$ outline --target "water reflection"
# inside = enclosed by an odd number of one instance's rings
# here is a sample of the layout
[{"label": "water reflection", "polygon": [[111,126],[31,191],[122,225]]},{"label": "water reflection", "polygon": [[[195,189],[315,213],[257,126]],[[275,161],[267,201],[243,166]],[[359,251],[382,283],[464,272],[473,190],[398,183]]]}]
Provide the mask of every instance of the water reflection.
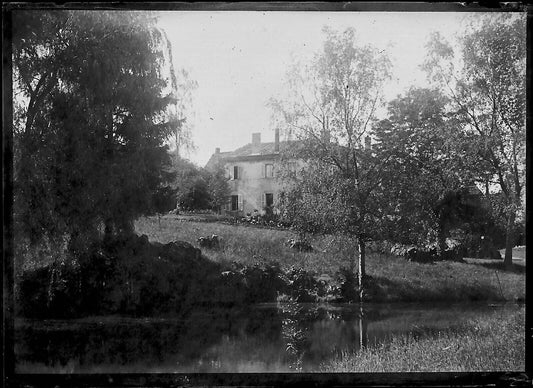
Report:
[{"label": "water reflection", "polygon": [[408,332],[422,334],[429,331],[446,329],[465,320],[479,317],[503,306],[409,306],[308,305],[288,302],[277,305],[266,305],[243,309],[230,309],[192,310],[181,318],[138,319],[119,317],[96,317],[74,320],[15,320],[15,344],[17,373],[99,373],[122,372],[304,372],[314,371],[320,363],[345,351],[356,351],[371,344],[387,341],[393,335]]},{"label": "water reflection", "polygon": [[363,306],[364,305],[360,305],[358,321],[359,323],[359,348],[363,348],[367,347],[368,339],[368,324]]}]

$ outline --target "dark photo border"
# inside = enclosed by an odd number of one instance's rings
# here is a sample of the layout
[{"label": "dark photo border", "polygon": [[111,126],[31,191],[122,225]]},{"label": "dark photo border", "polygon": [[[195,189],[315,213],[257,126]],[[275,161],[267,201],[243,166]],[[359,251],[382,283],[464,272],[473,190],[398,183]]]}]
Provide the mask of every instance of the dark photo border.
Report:
[{"label": "dark photo border", "polygon": [[[528,49],[527,54],[527,115],[526,187],[527,193],[526,203],[531,203],[530,184],[531,136],[532,113],[531,108],[531,44],[533,7],[525,3],[459,3],[387,2],[336,3],[324,2],[263,2],[259,3],[245,2],[201,2],[195,3],[175,2],[47,3],[4,3],[2,5],[3,63],[2,91],[3,95],[2,113],[3,167],[3,334],[3,384],[8,387],[118,387],[189,386],[352,386],[366,387],[385,386],[519,386],[532,384],[533,370],[532,352],[533,340],[533,322],[530,309],[526,302],[526,320],[525,337],[526,370],[522,372],[454,373],[326,373],[218,373],[196,374],[169,373],[147,374],[19,374],[15,373],[14,345],[13,244],[13,191],[12,184],[13,162],[13,103],[12,99],[11,18],[13,12],[24,9],[38,10],[42,9],[149,10],[163,11],[167,10],[224,11],[248,10],[253,11],[330,11],[351,12],[355,11],[454,12],[528,11],[527,22]],[[533,269],[526,265],[526,285],[530,286]],[[526,206],[526,236],[530,226],[530,208]],[[526,301],[530,299],[526,289]]]}]

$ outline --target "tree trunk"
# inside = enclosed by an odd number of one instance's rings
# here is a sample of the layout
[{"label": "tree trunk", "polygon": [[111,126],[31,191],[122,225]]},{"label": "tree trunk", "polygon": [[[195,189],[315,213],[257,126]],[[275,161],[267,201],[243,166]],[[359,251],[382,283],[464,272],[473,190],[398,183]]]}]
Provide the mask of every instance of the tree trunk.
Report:
[{"label": "tree trunk", "polygon": [[364,280],[365,282],[366,271],[365,266],[366,256],[365,247],[366,249],[365,243],[363,239],[359,238],[358,241],[359,254],[358,269],[359,294],[360,303],[364,302],[365,285]]},{"label": "tree trunk", "polygon": [[447,246],[446,243],[446,231],[445,226],[443,222],[439,222],[438,231],[438,242],[437,240],[438,246],[438,251],[437,253],[440,259],[443,259],[446,251]]},{"label": "tree trunk", "polygon": [[120,234],[123,236],[128,237],[132,236],[134,233],[134,225],[133,221],[126,218],[125,218],[120,221],[120,226],[121,226],[120,230]]},{"label": "tree trunk", "polygon": [[506,242],[505,251],[504,264],[507,269],[510,269],[512,266],[512,251],[514,244],[514,225],[516,217],[516,210],[512,209],[508,215],[506,233]]}]

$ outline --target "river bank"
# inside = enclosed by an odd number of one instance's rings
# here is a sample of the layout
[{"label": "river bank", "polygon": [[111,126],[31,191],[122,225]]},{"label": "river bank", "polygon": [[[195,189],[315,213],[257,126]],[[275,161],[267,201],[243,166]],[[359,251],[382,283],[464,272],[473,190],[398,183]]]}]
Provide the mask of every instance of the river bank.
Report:
[{"label": "river bank", "polygon": [[[517,269],[511,271],[465,262],[414,263],[394,256],[370,252],[368,260],[367,298],[364,311],[360,309],[356,295],[357,279],[350,267],[353,257],[350,242],[338,236],[324,236],[311,240],[312,252],[295,251],[284,242],[296,236],[289,231],[200,222],[182,222],[171,218],[159,220],[154,217],[139,220],[136,225],[137,234],[95,247],[88,256],[77,260],[37,260],[19,268],[15,288],[17,315],[16,325],[20,372],[64,373],[106,373],[115,371],[180,372],[394,371],[523,370],[523,312],[487,315],[486,309],[491,303],[523,300],[525,293],[525,272]],[[197,238],[214,234],[220,235],[220,247],[198,249]],[[368,337],[368,346],[362,346],[362,337]],[[262,308],[264,303],[276,306]]]},{"label": "river bank", "polygon": [[394,336],[391,341],[368,347],[357,352],[345,352],[321,365],[318,372],[356,372],[360,373],[379,372],[461,372],[484,371],[525,371],[525,334],[524,330],[525,320],[525,307],[518,307],[513,311],[497,311],[482,318],[471,319],[464,323],[441,330],[419,334],[408,333]]},{"label": "river bank", "polygon": [[[194,218],[166,216],[159,219],[155,217],[140,218],[136,223],[136,232],[146,234],[150,240],[165,243],[177,239],[196,244],[199,237],[215,234],[221,238],[220,249],[202,249],[203,254],[212,261],[226,264],[235,262],[244,265],[267,265],[276,262],[283,271],[298,268],[317,277],[335,277],[337,272],[342,268],[354,271],[354,257],[353,242],[343,236],[314,236],[309,240],[313,250],[309,252],[300,252],[287,246],[287,240],[299,237],[291,230],[256,228],[248,226],[232,225],[216,222],[201,222]],[[475,301],[522,301],[525,297],[525,265],[517,264],[509,271],[503,268],[503,263],[491,263],[466,260],[462,262],[439,261],[431,263],[421,263],[411,262],[393,255],[369,250],[366,265],[369,278],[369,302],[413,302],[436,301],[462,302]]]},{"label": "river bank", "polygon": [[[15,285],[16,309],[21,316],[40,318],[68,318],[92,315],[121,314],[136,316],[178,315],[197,306],[234,306],[283,301],[344,303],[359,302],[357,292],[357,277],[353,268],[354,260],[353,244],[341,236],[320,236],[309,241],[313,249],[309,252],[295,250],[286,244],[287,240],[296,237],[292,232],[284,230],[271,230],[214,223],[181,222],[171,218],[158,219],[153,217],[139,220],[136,225],[137,235],[122,237],[90,248],[85,255],[74,259],[64,256],[52,258],[41,252],[40,258],[27,252],[28,261],[17,268]],[[456,303],[479,302],[523,301],[525,297],[525,272],[521,266],[509,271],[484,265],[445,261],[426,263],[410,262],[400,257],[371,251],[367,258],[366,302],[376,303],[425,302],[452,302]],[[221,238],[219,247],[198,249],[198,237],[216,234]]]},{"label": "river bank", "polygon": [[388,371],[441,371],[521,370],[524,366],[523,340],[524,334],[523,307],[510,304],[497,305],[484,303],[464,304],[365,304],[364,308],[351,304],[320,304],[278,303],[245,307],[196,309],[180,317],[135,318],[119,316],[92,316],[78,319],[44,320],[16,319],[15,323],[17,371],[23,373],[233,373],[325,372],[377,371],[384,367]]}]

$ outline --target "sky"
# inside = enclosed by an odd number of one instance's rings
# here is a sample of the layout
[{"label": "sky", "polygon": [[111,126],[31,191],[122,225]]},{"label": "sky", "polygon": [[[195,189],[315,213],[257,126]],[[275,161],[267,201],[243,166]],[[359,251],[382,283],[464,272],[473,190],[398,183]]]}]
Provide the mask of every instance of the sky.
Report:
[{"label": "sky", "polygon": [[424,61],[426,52],[424,47],[431,31],[439,31],[444,37],[452,39],[465,23],[468,13],[372,12],[273,12],[251,11],[167,11],[159,13],[159,25],[166,33],[172,45],[174,68],[185,69],[198,86],[193,92],[191,108],[187,116],[195,149],[188,152],[181,151],[183,156],[203,167],[217,146],[223,151],[231,151],[251,141],[252,133],[260,132],[262,142],[274,141],[274,131],[271,121],[271,112],[265,103],[272,97],[280,96],[285,87],[286,73],[295,60],[310,60],[321,48],[324,38],[322,30],[326,25],[339,31],[354,27],[361,42],[370,44],[388,53],[393,65],[393,78],[386,86],[384,91],[386,99],[390,100],[412,86],[427,86],[425,74],[418,66]]}]

